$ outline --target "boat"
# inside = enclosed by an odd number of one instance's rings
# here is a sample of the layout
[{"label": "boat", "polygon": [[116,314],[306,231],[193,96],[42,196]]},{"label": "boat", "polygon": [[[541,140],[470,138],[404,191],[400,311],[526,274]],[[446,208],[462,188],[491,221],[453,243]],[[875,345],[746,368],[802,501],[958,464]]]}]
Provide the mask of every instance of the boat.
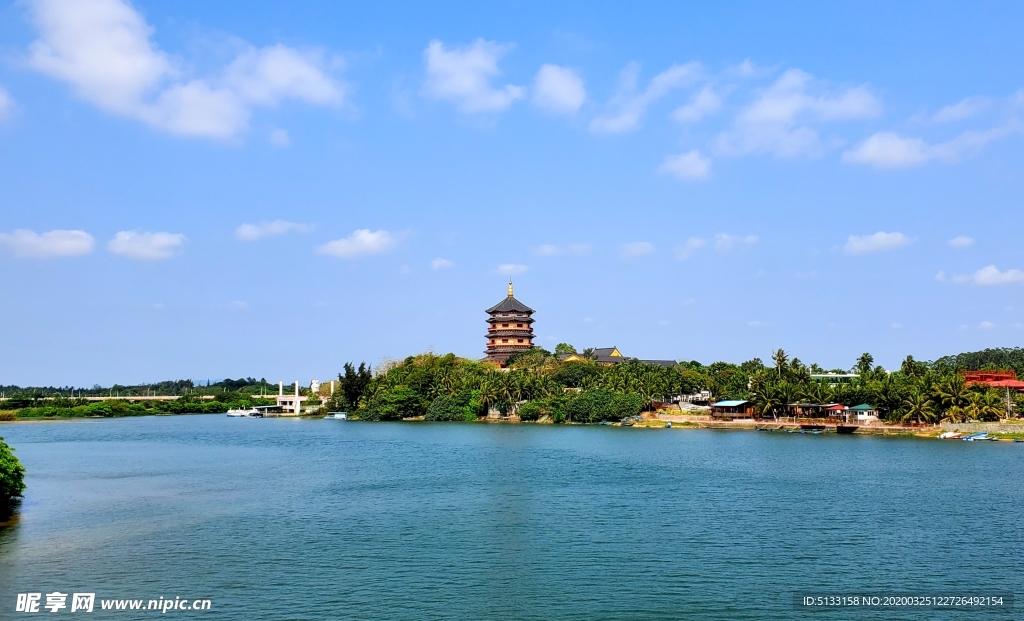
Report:
[{"label": "boat", "polygon": [[997,441],[998,438],[989,435],[988,432],[982,432],[973,434],[960,438],[964,441]]},{"label": "boat", "polygon": [[670,428],[672,427],[672,423],[673,422],[669,421],[667,422],[666,423],[666,428]]},{"label": "boat", "polygon": [[251,408],[235,408],[227,410],[227,416],[230,417],[253,418],[259,417],[261,413],[257,408],[253,407]]},{"label": "boat", "polygon": [[854,425],[846,425],[840,424],[836,426],[836,434],[853,434],[860,426]]},{"label": "boat", "polygon": [[962,438],[962,433],[953,431],[950,431],[942,433],[937,438],[943,440],[958,439]]},{"label": "boat", "polygon": [[347,412],[329,412],[325,418],[329,419],[340,420],[347,420]]},{"label": "boat", "polygon": [[821,431],[826,429],[826,425],[820,424],[800,424],[800,429],[807,431],[816,431],[814,430]]}]

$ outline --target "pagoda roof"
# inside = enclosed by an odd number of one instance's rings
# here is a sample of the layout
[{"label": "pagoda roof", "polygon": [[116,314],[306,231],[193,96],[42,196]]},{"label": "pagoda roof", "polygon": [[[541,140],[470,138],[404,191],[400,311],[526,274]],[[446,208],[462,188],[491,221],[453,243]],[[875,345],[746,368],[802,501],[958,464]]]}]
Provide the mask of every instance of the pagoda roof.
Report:
[{"label": "pagoda roof", "polygon": [[506,312],[513,312],[532,313],[536,311],[519,302],[514,296],[510,295],[499,303],[486,310],[487,313]]}]

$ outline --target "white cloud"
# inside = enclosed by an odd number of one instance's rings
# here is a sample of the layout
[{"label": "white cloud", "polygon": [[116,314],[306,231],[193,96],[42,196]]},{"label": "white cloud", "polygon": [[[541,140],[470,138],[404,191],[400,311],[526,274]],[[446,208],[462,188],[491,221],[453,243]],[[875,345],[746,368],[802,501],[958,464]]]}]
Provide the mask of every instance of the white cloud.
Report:
[{"label": "white cloud", "polygon": [[1001,272],[995,265],[990,265],[977,271],[970,279],[973,284],[983,286],[987,286],[1024,283],[1024,271],[1016,269],[1009,269]]},{"label": "white cloud", "polygon": [[655,250],[654,245],[649,242],[631,242],[633,243],[622,244],[620,256],[625,259],[652,254]]},{"label": "white cloud", "polygon": [[983,321],[979,323],[979,329],[989,329],[993,328],[995,324],[989,321]]},{"label": "white cloud", "polygon": [[10,233],[0,233],[0,245],[7,246],[15,256],[30,258],[48,258],[77,256],[91,253],[94,247],[94,238],[89,234],[80,230],[54,230],[40,234],[30,230],[18,229]]},{"label": "white cloud", "polygon": [[694,123],[699,121],[708,116],[718,112],[721,108],[722,104],[721,98],[714,92],[711,87],[705,87],[695,95],[691,102],[674,110],[671,116],[675,121],[682,123]]},{"label": "white cloud", "polygon": [[811,124],[876,117],[881,109],[881,104],[865,86],[851,88],[834,93],[823,92],[810,75],[796,68],[785,72],[777,81],[737,115],[730,129],[718,136],[718,150],[726,154],[770,153],[780,157],[791,157],[801,155],[819,155],[823,149],[818,133]]},{"label": "white cloud", "polygon": [[236,300],[231,302],[231,308],[237,310],[244,310],[248,308],[248,303],[244,301]]},{"label": "white cloud", "polygon": [[243,102],[270,107],[278,105],[282,100],[292,98],[313,104],[329,106],[341,103],[345,94],[345,87],[328,76],[323,70],[329,64],[322,53],[310,51],[303,52],[278,44],[258,49],[251,47],[244,51],[225,69],[223,81]]},{"label": "white cloud", "polygon": [[701,238],[695,237],[690,237],[681,246],[676,246],[674,250],[676,258],[680,260],[686,259],[693,255],[707,244],[707,241]]},{"label": "white cloud", "polygon": [[755,321],[750,321],[746,324],[751,327],[759,327],[767,325],[763,322],[758,320],[753,320]]},{"label": "white cloud", "polygon": [[274,129],[269,132],[268,137],[269,142],[274,146],[285,148],[290,146],[291,144],[289,133],[283,129]]},{"label": "white cloud", "polygon": [[891,324],[891,326],[892,329],[901,329],[903,328],[903,324],[899,323],[895,323]]},{"label": "white cloud", "polygon": [[139,120],[167,132],[183,135],[222,139],[231,137],[246,129],[253,106],[273,106],[283,99],[291,98],[321,105],[341,104],[345,93],[344,85],[328,76],[322,54],[295,50],[279,44],[260,49],[248,47],[213,80],[188,77],[181,63],[158,48],[150,39],[154,29],[128,4],[120,0],[36,0],[31,3],[32,18],[40,37],[30,45],[28,64],[38,71],[69,84],[79,97],[108,112]]},{"label": "white cloud", "polygon": [[854,255],[873,252],[893,250],[900,248],[912,243],[913,239],[899,232],[887,233],[889,232],[880,231],[871,235],[863,236],[849,236],[848,240],[843,250],[848,254]]},{"label": "white cloud", "polygon": [[975,239],[965,236],[958,236],[949,240],[948,245],[954,248],[961,249],[968,248],[974,245]]},{"label": "white cloud", "polygon": [[937,112],[932,116],[931,120],[938,123],[942,123],[953,122],[963,120],[974,116],[988,107],[990,102],[986,99],[977,97],[970,97],[964,99],[956,104],[944,107]]},{"label": "white cloud", "polygon": [[519,275],[523,274],[528,270],[528,266],[520,264],[502,264],[495,269],[496,273],[512,276],[513,275]]},{"label": "white cloud", "polygon": [[759,239],[757,235],[752,235],[742,236],[726,234],[717,234],[715,237],[715,250],[722,253],[727,252],[735,248],[751,246],[757,243]]},{"label": "white cloud", "polygon": [[668,174],[679,180],[688,181],[706,178],[710,172],[712,162],[707,158],[703,157],[697,149],[675,155],[671,155],[667,157],[657,170],[663,174]]},{"label": "white cloud", "polygon": [[892,132],[882,132],[874,134],[857,146],[843,153],[842,158],[844,162],[869,165],[878,168],[907,168],[920,165],[933,160],[951,163],[958,161],[976,152],[991,141],[1002,138],[1020,130],[1014,124],[984,131],[967,131],[948,141],[931,145],[919,138],[906,138]]},{"label": "white cloud", "polygon": [[11,116],[14,105],[13,99],[5,89],[0,88],[0,122],[7,120]]},{"label": "white cloud", "polygon": [[535,76],[533,91],[533,103],[540,108],[555,113],[571,113],[577,111],[586,100],[586,92],[583,79],[572,69],[551,64],[544,64]]},{"label": "white cloud", "polygon": [[464,112],[469,113],[502,111],[510,107],[515,100],[523,98],[525,94],[524,87],[508,84],[496,89],[490,81],[501,74],[497,64],[499,59],[513,46],[477,39],[473,44],[465,47],[446,49],[443,43],[437,40],[432,40],[424,51],[427,67],[426,93],[433,97],[454,102]]},{"label": "white cloud", "polygon": [[303,233],[311,231],[312,226],[305,224],[276,220],[269,222],[263,222],[256,224],[245,223],[241,225],[236,229],[235,234],[238,239],[245,241],[254,241],[266,237],[281,235],[293,231]]},{"label": "white cloud", "polygon": [[594,118],[590,124],[590,131],[601,133],[620,133],[636,129],[648,106],[660,99],[670,91],[691,82],[702,74],[702,66],[696,62],[690,62],[684,65],[674,65],[665,71],[655,76],[644,91],[637,93],[637,83],[639,76],[639,65],[635,63],[628,65],[621,73],[621,84],[618,92],[608,103],[608,113]]},{"label": "white cloud", "polygon": [[166,232],[143,232],[137,231],[120,231],[108,242],[107,247],[111,253],[137,260],[157,260],[168,259],[178,252],[186,240],[185,235]]},{"label": "white cloud", "polygon": [[329,242],[317,248],[317,253],[344,258],[350,258],[361,255],[386,253],[396,247],[399,241],[397,236],[385,230],[371,231],[367,229],[360,229],[353,232],[350,236]]},{"label": "white cloud", "polygon": [[574,243],[562,246],[549,244],[544,244],[538,247],[534,251],[536,255],[543,256],[575,255],[580,256],[590,253],[590,244]]},{"label": "white cloud", "polygon": [[431,269],[437,270],[455,267],[452,261],[442,258],[436,258],[431,261]]}]

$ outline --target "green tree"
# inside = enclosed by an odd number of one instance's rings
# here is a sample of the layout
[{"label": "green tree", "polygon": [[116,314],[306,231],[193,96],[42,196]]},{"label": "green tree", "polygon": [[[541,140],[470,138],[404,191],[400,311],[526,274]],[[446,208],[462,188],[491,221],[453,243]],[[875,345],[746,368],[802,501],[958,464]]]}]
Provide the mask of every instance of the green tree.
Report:
[{"label": "green tree", "polygon": [[13,449],[0,438],[0,518],[9,515],[26,488],[24,481],[25,469],[14,454]]},{"label": "green tree", "polygon": [[362,361],[357,369],[352,362],[346,362],[343,367],[344,373],[338,376],[339,385],[334,396],[338,398],[332,401],[329,407],[336,410],[354,410],[358,405],[372,379],[372,369]]},{"label": "green tree", "polygon": [[872,354],[865,352],[858,359],[854,368],[855,371],[863,375],[870,373],[873,367],[874,360]]},{"label": "green tree", "polygon": [[922,392],[914,392],[904,400],[904,406],[901,421],[905,422],[916,419],[918,423],[935,421],[935,410],[933,401],[927,395]]},{"label": "green tree", "polygon": [[778,380],[783,379],[783,375],[787,367],[789,359],[788,354],[780,348],[772,352],[772,358],[776,371]]},{"label": "green tree", "polygon": [[566,343],[560,343],[556,345],[554,352],[555,355],[560,357],[561,356],[572,354],[576,354],[577,352],[576,348],[570,344]]}]

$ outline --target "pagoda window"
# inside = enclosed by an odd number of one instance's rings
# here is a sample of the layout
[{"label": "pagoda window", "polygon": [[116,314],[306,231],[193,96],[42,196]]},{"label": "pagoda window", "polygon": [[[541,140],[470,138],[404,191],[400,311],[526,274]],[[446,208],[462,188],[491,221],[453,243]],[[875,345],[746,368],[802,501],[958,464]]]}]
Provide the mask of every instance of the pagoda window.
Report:
[{"label": "pagoda window", "polygon": [[522,328],[524,324],[518,323],[516,327],[518,328]]},{"label": "pagoda window", "polygon": [[502,326],[503,328],[507,328],[509,324],[505,323],[503,323]]},{"label": "pagoda window", "polygon": [[519,343],[523,343],[523,339],[517,339],[518,344]]},{"label": "pagoda window", "polygon": [[508,341],[508,339],[502,339],[502,343],[507,343]]}]

